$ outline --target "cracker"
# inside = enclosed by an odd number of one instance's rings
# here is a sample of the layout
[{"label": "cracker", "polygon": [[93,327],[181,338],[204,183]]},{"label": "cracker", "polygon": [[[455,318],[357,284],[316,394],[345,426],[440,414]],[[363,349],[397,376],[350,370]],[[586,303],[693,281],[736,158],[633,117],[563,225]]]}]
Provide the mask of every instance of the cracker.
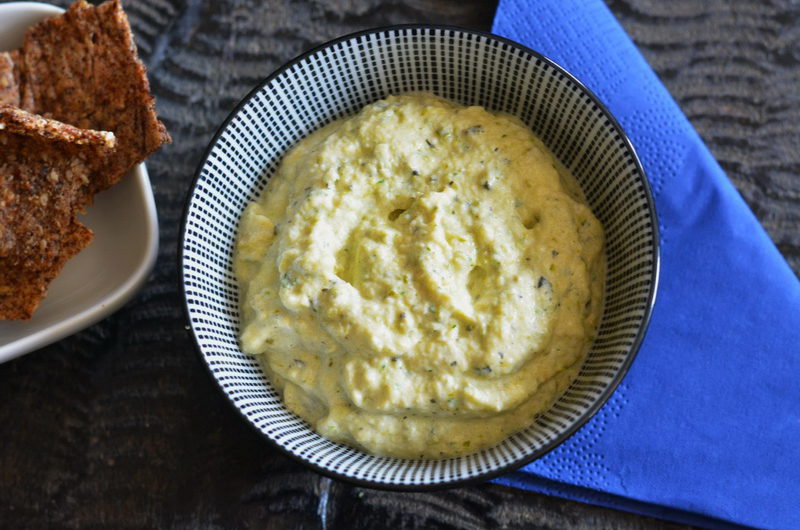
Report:
[{"label": "cracker", "polygon": [[67,261],[91,241],[92,233],[76,219],[76,214],[86,206],[91,175],[96,171],[97,161],[105,158],[116,142],[112,133],[81,129],[7,106],[0,105],[0,319],[28,319],[45,295],[48,285]]},{"label": "cracker", "polygon": [[118,0],[113,0],[96,7],[79,0],[62,15],[41,22],[27,31],[21,49],[9,52],[0,52],[0,319],[28,319],[46,293],[47,287],[66,262],[92,241],[92,232],[77,220],[76,215],[92,202],[94,194],[111,186],[170,138],[163,124],[157,118],[144,66],[139,59],[127,19]]},{"label": "cracker", "polygon": [[20,106],[18,81],[16,77],[14,65],[16,64],[18,53],[15,51],[11,52],[0,52],[0,104],[7,104],[15,106]]},{"label": "cracker", "polygon": [[4,130],[10,133],[26,136],[36,137],[45,140],[49,139],[58,142],[64,142],[81,145],[90,145],[109,148],[114,148],[116,144],[116,138],[114,134],[108,131],[99,131],[88,129],[83,129],[61,122],[28,112],[13,106],[0,103],[0,130]]},{"label": "cracker", "polygon": [[27,31],[23,45],[14,61],[14,77],[18,83],[18,102],[23,109],[82,128],[114,132],[118,140],[117,147],[105,160],[93,182],[93,192],[108,188],[124,176],[131,168],[165,143],[171,140],[163,124],[157,119],[154,99],[151,95],[145,68],[138,56],[127,18],[118,0],[113,0],[96,7],[79,0],[62,15],[43,21]]},{"label": "cracker", "polygon": [[60,250],[46,266],[38,268],[28,267],[25,263],[8,266],[4,263],[8,259],[0,257],[0,320],[6,319],[23,320],[31,317],[41,301],[46,295],[49,284],[60,272],[66,262],[73,257],[90,243],[93,237],[92,231],[75,220],[64,233],[60,245]]}]

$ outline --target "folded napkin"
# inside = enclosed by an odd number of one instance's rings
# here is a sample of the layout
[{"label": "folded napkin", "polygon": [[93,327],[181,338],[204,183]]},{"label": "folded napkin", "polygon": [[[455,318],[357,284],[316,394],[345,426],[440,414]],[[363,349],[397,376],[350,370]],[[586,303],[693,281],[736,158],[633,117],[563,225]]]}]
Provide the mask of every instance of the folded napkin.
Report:
[{"label": "folded napkin", "polygon": [[528,46],[559,63],[587,85],[613,113],[632,140],[653,188],[660,225],[662,268],[657,303],[644,344],[621,386],[597,415],[560,447],[523,469],[499,479],[501,483],[568,498],[708,526],[748,525],[773,528],[800,528],[800,283],[661,83],[601,0],[500,0],[492,31]]}]

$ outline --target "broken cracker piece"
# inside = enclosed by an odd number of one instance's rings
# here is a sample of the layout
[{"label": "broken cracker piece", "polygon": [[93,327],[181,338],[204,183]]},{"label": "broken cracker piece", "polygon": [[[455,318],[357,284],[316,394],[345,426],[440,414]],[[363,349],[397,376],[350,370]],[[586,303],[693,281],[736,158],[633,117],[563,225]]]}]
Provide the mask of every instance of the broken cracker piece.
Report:
[{"label": "broken cracker piece", "polygon": [[18,84],[18,102],[23,109],[85,129],[112,131],[118,139],[117,147],[105,160],[93,183],[93,193],[106,189],[118,181],[134,166],[163,144],[171,141],[163,124],[157,119],[154,99],[151,95],[145,68],[138,56],[127,18],[118,0],[109,1],[97,7],[78,0],[62,15],[48,19],[29,29],[17,56],[8,56],[14,63],[14,78]]},{"label": "broken cracker piece", "polygon": [[84,130],[4,105],[0,105],[0,319],[28,319],[44,296],[48,285],[67,261],[91,241],[93,233],[76,219],[76,213],[84,209],[88,195],[86,189],[91,186],[90,177],[96,170],[95,164],[106,157],[115,143],[114,135],[108,132]]},{"label": "broken cracker piece", "polygon": [[11,52],[0,52],[0,104],[6,104],[15,106],[19,106],[19,90],[18,81],[16,77],[14,65],[16,64],[18,53],[15,51]]},{"label": "broken cracker piece", "polygon": [[116,137],[112,132],[83,129],[22,110],[13,106],[0,103],[0,130],[5,130],[11,133],[83,145],[92,145],[101,147],[112,148],[116,146]]},{"label": "broken cracker piece", "polygon": [[33,267],[26,266],[26,263],[19,263],[15,266],[7,267],[5,263],[6,258],[0,257],[0,319],[21,320],[29,319],[47,293],[47,289],[50,283],[58,274],[66,262],[77,254],[91,242],[93,235],[91,230],[74,219],[62,236],[59,253],[49,260],[46,267],[36,267],[42,263],[32,263]]}]

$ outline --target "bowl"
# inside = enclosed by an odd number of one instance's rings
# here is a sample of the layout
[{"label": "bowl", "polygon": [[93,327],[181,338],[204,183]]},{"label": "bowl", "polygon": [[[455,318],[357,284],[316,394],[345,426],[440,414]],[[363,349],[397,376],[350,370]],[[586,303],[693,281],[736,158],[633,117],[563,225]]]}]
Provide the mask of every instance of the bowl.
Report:
[{"label": "bowl", "polygon": [[[485,480],[526,464],[546,453],[571,435],[602,406],[625,375],[641,343],[654,304],[659,264],[657,224],[650,187],[634,150],[618,123],[588,89],[558,65],[524,46],[490,34],[446,26],[408,25],[365,31],[334,40],[296,58],[272,74],[233,110],[209,145],[188,196],[183,221],[180,265],[188,319],[199,351],[217,384],[244,418],[278,448],[324,474],[371,487],[399,490],[431,489]],[[278,393],[265,377],[256,359],[241,352],[238,344],[239,318],[236,281],[232,271],[231,256],[240,216],[247,203],[257,197],[276,170],[285,151],[315,129],[342,117],[352,115],[366,105],[391,94],[425,90],[459,102],[511,113],[524,121],[575,175],[591,207],[606,229],[608,268],[605,305],[597,337],[576,380],[549,410],[537,417],[532,425],[491,448],[459,458],[432,460],[379,457],[323,438],[284,406]]]},{"label": "bowl", "polygon": [[[30,320],[24,321],[0,321],[0,363],[4,362],[52,343],[87,327],[111,314],[132,298],[144,283],[155,262],[158,245],[158,226],[155,205],[145,164],[139,164],[120,182],[112,188],[97,195],[93,204],[80,221],[94,231],[94,239],[90,245],[67,263],[49,287],[47,296],[41,303]],[[26,29],[41,20],[64,12],[56,6],[32,2],[0,3],[0,50],[11,50],[20,46]]]}]

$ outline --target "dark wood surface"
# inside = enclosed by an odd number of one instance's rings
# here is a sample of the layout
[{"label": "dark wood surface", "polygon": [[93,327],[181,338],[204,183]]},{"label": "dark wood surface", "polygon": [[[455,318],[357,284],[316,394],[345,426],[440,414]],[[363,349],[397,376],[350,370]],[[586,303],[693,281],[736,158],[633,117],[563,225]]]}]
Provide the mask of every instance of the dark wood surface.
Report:
[{"label": "dark wood surface", "polygon": [[[158,108],[175,141],[147,160],[159,212],[161,244],[158,263],[145,288],[131,303],[103,322],[47,348],[0,366],[0,528],[42,527],[365,528],[681,528],[670,523],[488,484],[433,493],[399,494],[369,490],[326,479],[277,454],[233,412],[204,369],[185,330],[176,265],[179,221],[187,189],[207,142],[237,101],[276,67],[309,47],[357,29],[401,22],[443,22],[488,30],[495,4],[480,0],[272,0],[128,0],[125,4],[158,101]],[[712,150],[797,273],[800,269],[800,93],[797,88],[800,77],[800,8],[793,0],[757,1],[701,0],[608,0],[610,6]]]}]

